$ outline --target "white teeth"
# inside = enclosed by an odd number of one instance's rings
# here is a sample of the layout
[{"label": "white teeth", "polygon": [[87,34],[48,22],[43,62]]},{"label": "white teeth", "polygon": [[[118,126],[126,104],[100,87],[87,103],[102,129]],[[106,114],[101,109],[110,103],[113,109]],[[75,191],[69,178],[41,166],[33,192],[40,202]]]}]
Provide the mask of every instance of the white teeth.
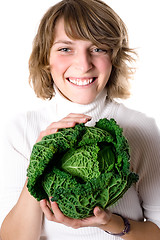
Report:
[{"label": "white teeth", "polygon": [[69,79],[71,78],[67,79],[72,83],[79,86],[84,86],[89,84],[93,82],[94,78],[87,79],[83,80],[76,78],[78,79]]}]

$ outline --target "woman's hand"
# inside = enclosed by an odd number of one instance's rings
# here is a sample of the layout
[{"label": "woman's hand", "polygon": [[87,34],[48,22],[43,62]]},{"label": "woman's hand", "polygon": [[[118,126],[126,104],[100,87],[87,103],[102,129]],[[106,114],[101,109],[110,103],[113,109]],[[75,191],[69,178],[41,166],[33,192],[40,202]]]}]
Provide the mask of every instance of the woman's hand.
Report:
[{"label": "woman's hand", "polygon": [[73,127],[77,124],[81,123],[85,123],[91,120],[91,117],[87,115],[81,114],[77,114],[71,113],[64,118],[57,122],[54,122],[49,125],[46,129],[47,130],[42,131],[39,136],[37,140],[38,143],[43,137],[57,132],[59,130],[57,129],[66,128]]},{"label": "woman's hand", "polygon": [[[75,229],[82,227],[100,227],[101,229],[105,229],[107,224],[110,222],[112,214],[108,210],[104,211],[104,210],[98,207],[95,207],[93,211],[93,216],[83,219],[73,219],[66,216],[61,212],[56,202],[49,202],[45,199],[40,201],[40,206],[46,217],[49,221],[53,221],[59,223],[61,223],[67,226],[71,227]],[[51,210],[52,208],[52,212]]]}]

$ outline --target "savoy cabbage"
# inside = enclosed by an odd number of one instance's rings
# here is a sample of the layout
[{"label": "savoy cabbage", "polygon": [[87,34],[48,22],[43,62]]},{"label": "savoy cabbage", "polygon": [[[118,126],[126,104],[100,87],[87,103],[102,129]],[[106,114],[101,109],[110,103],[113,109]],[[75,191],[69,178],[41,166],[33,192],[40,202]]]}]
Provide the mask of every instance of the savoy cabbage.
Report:
[{"label": "savoy cabbage", "polygon": [[98,206],[105,208],[115,203],[120,198],[121,198],[131,185],[138,180],[138,176],[130,171],[130,161],[129,146],[127,141],[123,134],[123,130],[119,126],[114,119],[109,120],[104,118],[99,120],[94,127],[88,127],[83,124],[78,124],[73,128],[60,129],[57,133],[46,136],[39,142],[34,145],[32,151],[30,159],[30,164],[27,171],[28,181],[27,187],[29,191],[38,201],[42,199],[52,197],[52,200],[57,202],[61,211],[67,216],[81,219],[89,216],[93,214],[93,207]]}]

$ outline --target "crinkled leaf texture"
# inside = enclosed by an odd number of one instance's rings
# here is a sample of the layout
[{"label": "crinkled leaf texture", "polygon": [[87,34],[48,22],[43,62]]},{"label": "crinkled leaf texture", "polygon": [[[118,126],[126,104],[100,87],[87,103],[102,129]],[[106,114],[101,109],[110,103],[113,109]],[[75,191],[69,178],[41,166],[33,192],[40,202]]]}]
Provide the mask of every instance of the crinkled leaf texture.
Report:
[{"label": "crinkled leaf texture", "polygon": [[28,181],[27,187],[29,191],[38,201],[42,199],[52,197],[58,204],[62,212],[68,217],[81,219],[93,215],[93,210],[95,206],[99,206],[105,208],[113,204],[118,201],[133,183],[134,183],[138,180],[138,176],[129,170],[130,165],[129,162],[130,156],[128,143],[126,139],[123,135],[123,130],[118,125],[114,119],[109,120],[105,118],[99,120],[94,127],[88,127],[83,124],[78,124],[73,128],[60,129],[57,133],[46,136],[39,142],[34,145],[32,151],[30,159],[30,164],[27,171]]}]

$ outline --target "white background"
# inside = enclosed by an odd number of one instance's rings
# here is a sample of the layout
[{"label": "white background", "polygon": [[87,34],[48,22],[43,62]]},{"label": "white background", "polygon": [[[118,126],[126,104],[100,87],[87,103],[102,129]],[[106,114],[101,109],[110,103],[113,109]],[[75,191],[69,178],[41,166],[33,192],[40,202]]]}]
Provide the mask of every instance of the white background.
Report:
[{"label": "white background", "polygon": [[[28,83],[28,61],[31,51],[33,38],[34,38],[40,19],[49,7],[59,1],[51,0],[26,0],[6,0],[0,2],[0,86],[0,106],[2,114],[1,115],[1,127],[3,127],[3,123],[14,113],[27,110],[42,103],[37,99]],[[160,66],[160,9],[159,0],[129,0],[106,0],[105,2],[111,6],[116,11],[126,24],[129,32],[130,46],[137,49],[139,56],[139,60],[137,63],[137,72],[133,83],[132,97],[124,103],[131,108],[139,110],[156,119],[158,126],[160,126],[160,94],[160,78],[159,74]]]}]

